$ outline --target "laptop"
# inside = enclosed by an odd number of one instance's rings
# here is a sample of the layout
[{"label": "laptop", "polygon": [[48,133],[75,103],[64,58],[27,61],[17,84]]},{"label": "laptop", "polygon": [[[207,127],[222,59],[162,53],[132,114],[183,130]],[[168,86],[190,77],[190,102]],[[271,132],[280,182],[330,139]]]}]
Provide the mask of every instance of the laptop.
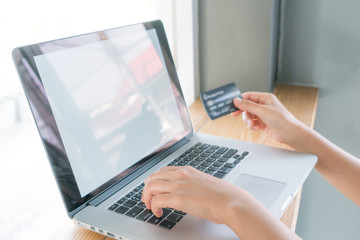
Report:
[{"label": "laptop", "polygon": [[140,201],[145,178],[164,166],[192,166],[206,173],[230,182],[250,192],[277,217],[281,216],[315,165],[317,157],[313,155],[284,150],[258,144],[195,133],[190,119],[161,20],[148,22],[20,47],[13,50],[13,58],[68,215],[79,226],[116,239],[238,239],[228,227],[204,220],[174,209],[165,208],[163,217],[157,219]]}]

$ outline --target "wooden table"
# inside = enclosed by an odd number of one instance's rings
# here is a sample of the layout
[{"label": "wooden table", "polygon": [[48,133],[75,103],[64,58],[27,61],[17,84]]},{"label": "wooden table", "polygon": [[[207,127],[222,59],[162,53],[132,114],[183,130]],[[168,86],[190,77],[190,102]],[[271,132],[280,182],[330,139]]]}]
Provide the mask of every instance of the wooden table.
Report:
[{"label": "wooden table", "polygon": [[[256,132],[248,130],[245,124],[238,118],[234,118],[230,116],[225,116],[216,120],[212,121],[209,119],[205,111],[199,98],[189,107],[189,109],[195,131],[203,133],[235,139],[259,143],[282,148],[290,149],[288,146],[278,143],[271,139],[264,133],[260,131],[256,131]],[[275,88],[274,93],[285,106],[290,111],[301,121],[307,125],[313,128],[315,117],[318,98],[318,89],[313,87],[294,86],[284,85],[279,85]],[[67,222],[57,230],[50,239],[83,239],[98,240],[111,239],[109,238],[94,232],[77,227],[70,220],[63,220]],[[281,221],[285,223],[293,232],[295,230],[301,195],[301,189],[281,218]]]}]

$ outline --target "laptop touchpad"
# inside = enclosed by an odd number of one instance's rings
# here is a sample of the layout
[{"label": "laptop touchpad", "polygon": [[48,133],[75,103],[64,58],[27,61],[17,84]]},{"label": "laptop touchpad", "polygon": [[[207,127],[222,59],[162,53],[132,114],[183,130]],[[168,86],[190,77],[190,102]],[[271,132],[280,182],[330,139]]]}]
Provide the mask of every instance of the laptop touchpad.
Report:
[{"label": "laptop touchpad", "polygon": [[257,199],[266,207],[267,207],[269,210],[286,185],[286,183],[272,180],[251,175],[246,174],[242,174],[235,180],[234,184],[240,187],[251,194]]}]

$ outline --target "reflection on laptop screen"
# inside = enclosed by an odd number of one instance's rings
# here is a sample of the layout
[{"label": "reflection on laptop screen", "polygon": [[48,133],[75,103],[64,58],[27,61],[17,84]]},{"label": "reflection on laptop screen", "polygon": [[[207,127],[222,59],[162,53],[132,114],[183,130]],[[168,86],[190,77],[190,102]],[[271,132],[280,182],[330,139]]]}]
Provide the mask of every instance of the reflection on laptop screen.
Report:
[{"label": "reflection on laptop screen", "polygon": [[176,101],[176,90],[169,76],[161,50],[155,29],[146,30],[142,25],[136,25],[124,30],[121,37],[98,36],[102,40],[92,43],[43,54],[35,57],[35,61],[47,95],[80,192],[81,198],[138,161],[170,141],[185,131]]}]

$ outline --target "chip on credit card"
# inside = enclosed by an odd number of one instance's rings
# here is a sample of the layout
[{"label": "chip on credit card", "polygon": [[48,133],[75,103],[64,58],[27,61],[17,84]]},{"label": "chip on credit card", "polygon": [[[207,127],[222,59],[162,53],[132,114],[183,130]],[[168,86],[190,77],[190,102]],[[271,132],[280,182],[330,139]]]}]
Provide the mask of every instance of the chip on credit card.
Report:
[{"label": "chip on credit card", "polygon": [[225,85],[209,91],[200,94],[201,100],[207,113],[211,120],[214,120],[230,113],[238,110],[233,103],[233,99],[237,97],[242,98],[241,93],[235,83],[232,83]]}]

